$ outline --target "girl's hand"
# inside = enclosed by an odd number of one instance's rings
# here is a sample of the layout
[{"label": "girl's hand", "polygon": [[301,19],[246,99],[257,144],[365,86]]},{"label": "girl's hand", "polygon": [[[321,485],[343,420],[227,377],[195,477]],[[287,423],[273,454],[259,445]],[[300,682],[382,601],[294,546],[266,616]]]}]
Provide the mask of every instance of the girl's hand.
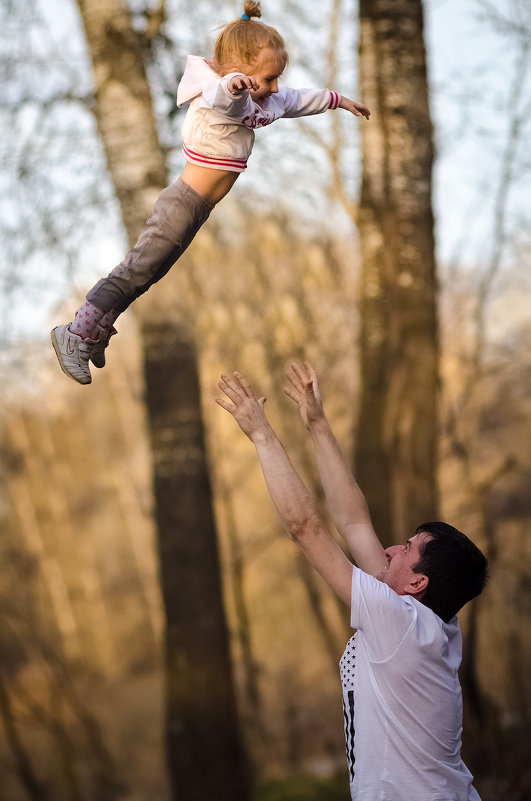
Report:
[{"label": "girl's hand", "polygon": [[240,74],[234,76],[227,82],[227,88],[231,94],[236,95],[240,94],[246,90],[254,90],[258,89],[258,85],[253,76],[248,76]]},{"label": "girl's hand", "polygon": [[308,363],[292,362],[285,373],[289,383],[284,389],[285,394],[297,404],[304,425],[309,429],[314,425],[325,419],[325,415],[314,368]]},{"label": "girl's hand", "polygon": [[349,111],[356,116],[362,115],[368,120],[370,116],[370,111],[367,107],[360,103],[351,100],[345,96],[341,96],[339,107]]}]

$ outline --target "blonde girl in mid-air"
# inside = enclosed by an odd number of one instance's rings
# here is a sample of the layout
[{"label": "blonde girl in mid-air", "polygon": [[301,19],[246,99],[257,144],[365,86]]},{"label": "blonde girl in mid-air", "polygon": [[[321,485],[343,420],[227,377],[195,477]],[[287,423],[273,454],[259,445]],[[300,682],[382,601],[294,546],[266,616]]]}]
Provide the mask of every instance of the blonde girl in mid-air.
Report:
[{"label": "blonde girl in mid-air", "polygon": [[370,112],[365,106],[328,89],[293,89],[278,85],[289,58],[282,37],[274,28],[252,18],[261,16],[260,2],[245,2],[242,17],[225,26],[217,39],[212,61],[189,55],[177,95],[177,105],[188,107],[182,130],[183,148],[186,165],[177,181],[162,191],[152,213],[136,244],[117,267],[91,289],[72,322],[53,328],[51,337],[62,371],[81,384],[91,383],[90,360],[97,367],[105,366],[105,349],[116,330],[113,325],[117,318],[137,298],[165,275],[186,249],[215,206],[230,190],[241,172],[245,171],[254,141],[254,130],[268,125],[283,117],[298,117],[319,114],[331,109],[343,108],[355,115],[369,118]]}]

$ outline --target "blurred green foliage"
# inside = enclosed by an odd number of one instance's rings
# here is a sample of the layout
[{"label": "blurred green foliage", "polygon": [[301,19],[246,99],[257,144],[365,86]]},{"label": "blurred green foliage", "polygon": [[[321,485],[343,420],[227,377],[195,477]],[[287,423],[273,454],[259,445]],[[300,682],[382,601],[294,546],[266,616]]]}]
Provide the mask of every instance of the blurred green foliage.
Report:
[{"label": "blurred green foliage", "polygon": [[258,787],[255,792],[254,801],[347,801],[350,797],[348,786],[348,780],[345,774],[341,774],[335,777],[326,779],[305,778],[301,777],[293,780],[268,782]]}]

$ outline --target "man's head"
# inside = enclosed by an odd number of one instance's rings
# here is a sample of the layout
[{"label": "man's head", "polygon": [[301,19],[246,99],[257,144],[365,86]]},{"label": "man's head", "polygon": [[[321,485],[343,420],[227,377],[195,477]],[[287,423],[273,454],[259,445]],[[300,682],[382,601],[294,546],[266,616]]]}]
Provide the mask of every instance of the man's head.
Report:
[{"label": "man's head", "polygon": [[381,581],[389,586],[399,595],[411,595],[420,601],[428,588],[428,577],[414,570],[420,558],[422,545],[429,536],[426,532],[419,531],[404,544],[391,546],[384,551],[387,561],[386,569],[376,577]]},{"label": "man's head", "polygon": [[420,548],[420,558],[413,570],[417,573],[427,575],[428,585],[421,601],[446,622],[452,618],[466,603],[481,593],[488,580],[487,559],[475,544],[463,533],[447,523],[441,521],[421,524],[416,530],[416,534],[425,532],[428,536]]},{"label": "man's head", "polygon": [[413,537],[404,545],[393,546],[385,550],[388,566],[378,577],[399,594],[409,594],[427,606],[447,623],[467,602],[481,593],[487,581],[487,560],[474,543],[460,531],[445,522],[430,522],[418,526]]}]

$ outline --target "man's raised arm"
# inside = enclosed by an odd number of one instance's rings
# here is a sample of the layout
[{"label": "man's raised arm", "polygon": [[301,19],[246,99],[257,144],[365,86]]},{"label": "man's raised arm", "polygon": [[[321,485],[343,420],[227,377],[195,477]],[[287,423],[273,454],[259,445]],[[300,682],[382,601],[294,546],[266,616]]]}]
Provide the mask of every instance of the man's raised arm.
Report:
[{"label": "man's raised arm", "polygon": [[315,370],[307,363],[292,362],[286,373],[289,382],[285,389],[286,394],[297,404],[303,421],[310,433],[314,447],[319,474],[333,521],[345,540],[356,563],[363,571],[376,576],[385,569],[387,562],[384,550],[373,528],[368,507],[364,496],[345,460],[325,415],[320,395]]},{"label": "man's raised arm", "polygon": [[256,398],[249,382],[238,372],[223,375],[218,385],[231,402],[224,399],[216,399],[217,403],[232,415],[255,446],[269,493],[279,516],[290,537],[295,541],[312,565],[345,603],[350,606],[351,596],[352,564],[328,531],[321,518],[314,499],[295,470],[278,438],[266,419],[263,407],[265,398]]}]

